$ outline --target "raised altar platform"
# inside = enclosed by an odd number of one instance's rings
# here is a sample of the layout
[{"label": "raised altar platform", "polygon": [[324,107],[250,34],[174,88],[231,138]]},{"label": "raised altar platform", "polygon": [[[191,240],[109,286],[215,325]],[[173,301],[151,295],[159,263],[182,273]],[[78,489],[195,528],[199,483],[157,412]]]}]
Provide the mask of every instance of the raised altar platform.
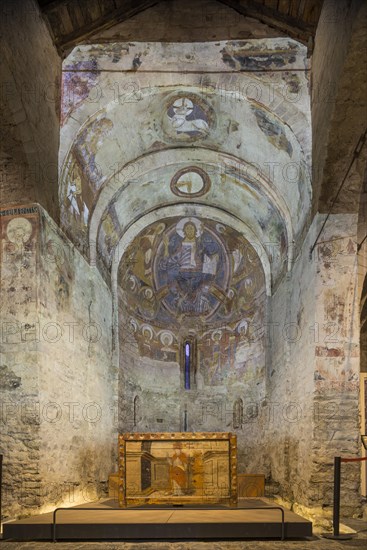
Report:
[{"label": "raised altar platform", "polygon": [[54,513],[49,513],[3,524],[3,539],[8,540],[52,540],[55,534],[55,540],[156,540],[263,539],[292,538],[303,538],[312,536],[312,523],[293,512],[283,509],[284,517],[283,527],[281,509],[271,509],[275,505],[267,499],[250,498],[240,499],[236,508],[228,508],[223,506],[209,507],[189,506],[180,508],[169,506],[130,508],[120,508],[117,501],[109,499],[66,509],[60,509],[56,514],[56,523],[55,530],[53,525]]},{"label": "raised altar platform", "polygon": [[119,435],[118,500],[107,499],[74,507],[57,509],[53,512],[3,524],[3,538],[17,540],[152,540],[267,539],[304,538],[312,535],[312,523],[264,498],[248,498],[238,499],[236,436],[231,433],[180,433],[132,433]]}]

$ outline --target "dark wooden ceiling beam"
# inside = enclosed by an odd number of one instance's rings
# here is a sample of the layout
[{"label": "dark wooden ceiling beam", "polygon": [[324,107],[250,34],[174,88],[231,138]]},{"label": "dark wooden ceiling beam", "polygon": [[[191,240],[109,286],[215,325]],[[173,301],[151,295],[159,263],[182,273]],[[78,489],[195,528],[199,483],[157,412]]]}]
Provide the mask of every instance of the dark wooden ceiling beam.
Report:
[{"label": "dark wooden ceiling beam", "polygon": [[[140,13],[165,0],[39,0],[43,14],[51,31],[56,47],[62,55],[69,51],[76,45],[82,42],[91,41],[95,33],[105,30]],[[284,3],[278,0],[275,7],[273,0],[216,0],[219,2],[235,10],[242,15],[256,19],[278,31],[283,35],[288,36],[306,45],[310,54],[313,48],[313,42],[317,22],[320,15],[323,0],[288,0]]]},{"label": "dark wooden ceiling beam", "polygon": [[38,0],[38,2],[43,13],[47,14],[48,12],[58,8],[61,4],[67,4],[65,3],[71,4],[73,0],[67,0],[67,2],[64,1],[66,0],[50,0],[48,1]]},{"label": "dark wooden ceiling beam", "polygon": [[285,34],[300,41],[306,45],[312,48],[312,43],[315,32],[315,25],[311,25],[299,18],[284,14],[277,10],[260,3],[252,0],[218,0],[218,1],[235,10],[239,13],[245,16],[255,18]]},{"label": "dark wooden ceiling beam", "polygon": [[[121,0],[115,2],[118,7],[105,13],[101,16],[96,18],[66,34],[60,33],[61,26],[56,31],[54,22],[61,10],[63,2],[56,0],[52,4],[43,9],[45,16],[49,19],[53,32],[55,44],[58,50],[62,53],[70,49],[79,43],[86,40],[97,31],[105,30],[142,12],[147,9],[152,7],[160,1],[158,0]],[[77,3],[67,2],[65,4],[70,12]]]}]

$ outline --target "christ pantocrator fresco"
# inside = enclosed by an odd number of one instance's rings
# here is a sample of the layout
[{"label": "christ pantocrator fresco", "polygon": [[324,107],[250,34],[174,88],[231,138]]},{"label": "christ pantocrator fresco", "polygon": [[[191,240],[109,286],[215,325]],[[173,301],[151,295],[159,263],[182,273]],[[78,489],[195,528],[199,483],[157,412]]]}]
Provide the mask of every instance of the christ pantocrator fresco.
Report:
[{"label": "christ pantocrator fresco", "polygon": [[[179,361],[180,347],[179,333],[194,330],[198,340],[197,348],[201,371],[205,383],[222,384],[224,374],[236,376],[241,368],[244,372],[248,366],[248,346],[263,325],[265,282],[261,263],[255,249],[239,232],[228,226],[213,220],[189,216],[168,218],[153,223],[142,232],[129,247],[121,264],[119,274],[121,289],[121,319],[126,319],[121,326],[132,326],[131,341],[137,343],[140,355],[162,361]],[[261,368],[261,344],[251,362],[254,369]],[[126,338],[124,329],[122,338]]]},{"label": "christ pantocrator fresco", "polygon": [[127,311],[134,312],[134,318],[144,323],[149,321],[161,328],[169,326],[174,327],[186,322],[203,321],[220,326],[224,323],[235,330],[238,322],[245,317],[249,323],[252,318],[256,296],[263,290],[264,278],[260,261],[254,249],[239,233],[228,227],[213,221],[200,219],[196,217],[184,217],[167,219],[153,224],[142,233],[126,253],[120,272],[121,287],[125,289],[124,300]]},{"label": "christ pantocrator fresco", "polygon": [[220,297],[225,295],[229,279],[229,273],[227,255],[223,244],[217,235],[196,218],[183,218],[173,227],[164,233],[161,244],[157,251],[154,269],[154,276],[156,289],[162,298],[163,304],[170,312],[177,316],[211,315],[220,304]]}]

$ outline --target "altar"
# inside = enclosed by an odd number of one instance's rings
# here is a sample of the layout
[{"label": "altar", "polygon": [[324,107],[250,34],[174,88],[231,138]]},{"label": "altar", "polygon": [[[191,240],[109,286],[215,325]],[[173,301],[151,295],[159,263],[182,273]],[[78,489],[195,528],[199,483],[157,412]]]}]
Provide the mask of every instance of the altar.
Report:
[{"label": "altar", "polygon": [[123,507],[152,504],[183,505],[218,505],[237,506],[237,447],[236,436],[231,433],[221,433],[207,432],[197,433],[180,432],[176,433],[127,433],[119,436],[119,506]]},{"label": "altar", "polygon": [[188,540],[241,539],[300,538],[312,536],[312,523],[267,499],[251,498],[241,498],[237,504],[237,455],[236,436],[230,433],[127,433],[119,436],[119,500],[109,499],[86,503],[78,506],[57,508],[53,512],[5,523],[3,537],[7,540],[171,540],[177,539]]}]

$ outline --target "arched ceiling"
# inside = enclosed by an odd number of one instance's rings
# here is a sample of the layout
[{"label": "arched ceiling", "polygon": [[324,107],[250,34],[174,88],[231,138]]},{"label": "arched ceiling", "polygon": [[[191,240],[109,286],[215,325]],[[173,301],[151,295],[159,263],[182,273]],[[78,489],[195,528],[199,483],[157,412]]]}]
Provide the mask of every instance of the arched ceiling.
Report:
[{"label": "arched ceiling", "polygon": [[118,246],[125,232],[147,214],[171,207],[179,207],[184,216],[186,208],[198,207],[205,218],[205,210],[215,209],[217,218],[229,216],[241,224],[255,242],[260,243],[266,252],[273,283],[290,266],[294,249],[299,244],[306,226],[311,204],[310,155],[311,150],[307,52],[305,47],[287,38],[261,40],[182,44],[139,43],[78,46],[64,62],[63,97],[63,123],[60,139],[60,186],[61,218],[64,229],[78,246],[109,277]]}]

